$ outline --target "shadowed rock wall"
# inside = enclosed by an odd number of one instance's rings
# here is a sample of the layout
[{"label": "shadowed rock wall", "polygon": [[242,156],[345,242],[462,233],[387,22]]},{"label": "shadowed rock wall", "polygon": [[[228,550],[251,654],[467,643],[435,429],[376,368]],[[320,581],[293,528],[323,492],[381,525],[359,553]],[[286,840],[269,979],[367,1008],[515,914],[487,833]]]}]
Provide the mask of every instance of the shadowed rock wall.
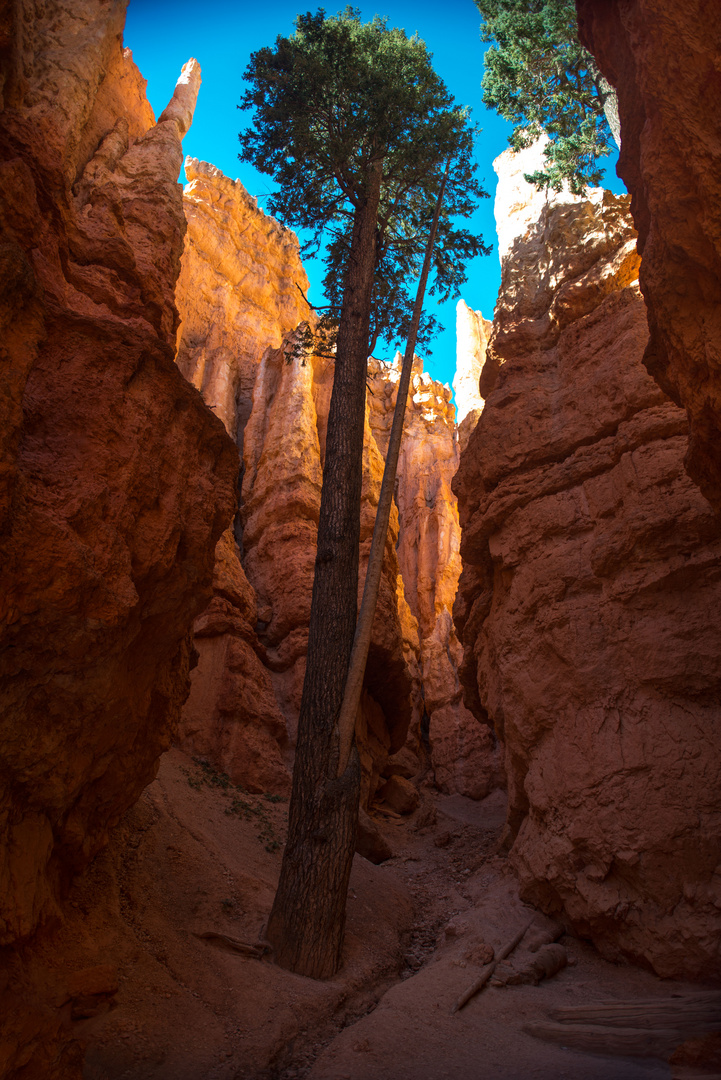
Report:
[{"label": "shadowed rock wall", "polygon": [[664,391],[688,411],[691,432],[686,461],[689,473],[715,507],[721,510],[721,173],[717,164],[721,139],[721,22],[717,0],[577,0],[580,40],[590,49],[607,79],[617,88],[622,142],[617,169],[632,196],[631,209],[638,234],[638,249],[641,256],[640,284],[647,307],[650,336],[643,361]]},{"label": "shadowed rock wall", "polygon": [[[525,897],[549,912],[562,910],[578,932],[589,935],[606,956],[646,963],[663,976],[717,977],[721,920],[718,899],[721,750],[718,738],[721,638],[716,612],[721,601],[721,545],[716,518],[682,467],[688,440],[686,414],[664,395],[642,366],[648,335],[644,305],[636,281],[638,258],[626,200],[596,189],[584,199],[563,194],[523,220],[505,259],[488,360],[495,380],[454,482],[459,498],[464,566],[455,617],[465,648],[463,676],[468,706],[490,716],[505,745],[509,793],[508,838]],[[533,169],[532,150],[498,159],[499,191]]]},{"label": "shadowed rock wall", "polygon": [[[160,753],[169,746],[188,687],[192,622],[209,600],[214,546],[233,514],[237,451],[221,426],[172,362],[177,318],[173,295],[185,228],[179,185],[182,136],[190,125],[201,74],[194,60],[184,67],[174,98],[156,125],[130,52],[121,48],[125,3],[52,3],[4,5],[0,39],[9,46],[2,54],[0,249],[3,271],[0,331],[4,376],[1,394],[0,583],[0,741],[0,818],[4,840],[0,857],[0,945],[30,941],[39,926],[52,927],[60,917],[67,882],[105,844],[108,830],[154,777]],[[15,984],[16,959],[7,954],[0,1063],[3,1076],[33,1060],[37,1076],[75,1075],[77,1053],[55,1042],[69,996],[60,985]]]}]

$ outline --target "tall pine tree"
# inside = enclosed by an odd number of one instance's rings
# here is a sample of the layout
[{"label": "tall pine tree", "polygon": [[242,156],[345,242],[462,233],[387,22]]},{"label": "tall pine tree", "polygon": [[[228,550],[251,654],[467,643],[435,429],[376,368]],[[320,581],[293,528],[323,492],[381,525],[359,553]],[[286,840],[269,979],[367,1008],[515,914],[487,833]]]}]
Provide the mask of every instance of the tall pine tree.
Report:
[{"label": "tall pine tree", "polygon": [[485,72],[482,84],[484,101],[515,125],[510,142],[515,150],[531,145],[544,131],[551,139],[545,150],[546,168],[526,179],[559,190],[565,180],[576,194],[582,192],[587,184],[599,185],[602,173],[597,159],[609,153],[612,139],[620,147],[620,130],[615,92],[600,72],[593,57],[578,41],[575,0],[475,0],[482,17],[481,38],[494,43],[485,54]]},{"label": "tall pine tree", "polygon": [[[246,76],[250,86],[241,104],[255,110],[253,127],[241,134],[242,158],[273,177],[280,187],[268,206],[285,223],[312,231],[316,246],[327,238],[325,286],[337,325],[335,375],[329,415],[306,668],[300,714],[286,848],[267,932],[279,964],[314,978],[332,975],[340,965],[348,883],[355,845],[361,770],[355,749],[338,777],[339,741],[337,723],[356,624],[366,367],[371,343],[380,334],[390,339],[406,333],[413,308],[407,288],[419,270],[445,163],[452,161],[434,255],[435,290],[456,291],[469,257],[487,250],[480,240],[454,225],[454,218],[469,215],[482,191],[473,177],[471,124],[433,70],[425,44],[377,18],[363,25],[357,11],[350,8],[329,19],[322,10],[297,17],[295,34],[253,54]],[[427,319],[420,340],[432,330]]]}]

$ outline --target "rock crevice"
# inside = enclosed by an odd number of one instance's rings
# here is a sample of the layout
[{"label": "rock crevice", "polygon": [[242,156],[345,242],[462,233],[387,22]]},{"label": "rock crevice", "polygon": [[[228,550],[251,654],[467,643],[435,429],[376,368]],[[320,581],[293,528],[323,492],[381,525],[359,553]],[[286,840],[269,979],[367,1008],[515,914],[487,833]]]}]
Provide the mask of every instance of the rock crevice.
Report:
[{"label": "rock crevice", "polygon": [[690,434],[686,463],[689,473],[718,511],[721,507],[721,261],[721,183],[718,166],[721,119],[716,105],[721,87],[721,28],[714,0],[672,4],[665,0],[610,0],[602,4],[577,0],[579,38],[595,57],[602,72],[617,91],[621,131],[618,171],[632,196],[631,210],[638,235],[638,250],[641,255],[640,286],[646,302],[650,334],[643,361],[662,389],[689,412]]}]

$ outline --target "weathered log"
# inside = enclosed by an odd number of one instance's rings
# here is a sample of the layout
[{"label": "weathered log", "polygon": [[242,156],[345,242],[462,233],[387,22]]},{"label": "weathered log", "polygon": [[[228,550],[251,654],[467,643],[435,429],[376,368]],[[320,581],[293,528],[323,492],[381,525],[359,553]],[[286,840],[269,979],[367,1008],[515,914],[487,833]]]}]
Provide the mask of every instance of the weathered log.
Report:
[{"label": "weathered log", "polygon": [[525,1026],[522,1030],[535,1037],[575,1049],[621,1056],[656,1057],[667,1060],[676,1048],[686,1040],[721,1030],[721,992],[694,993],[672,998],[631,1001],[618,1001],[559,1008],[549,1011],[550,1018],[558,1022],[540,1022]]},{"label": "weathered log", "polygon": [[654,1028],[682,1027],[690,1036],[721,1029],[721,991],[706,991],[670,998],[635,1001],[619,1001],[558,1008],[549,1011],[550,1018],[563,1023],[587,1023],[604,1026],[642,1028]]},{"label": "weathered log", "polygon": [[521,1029],[526,1033],[545,1041],[561,1045],[566,1048],[617,1056],[656,1057],[665,1060],[684,1039],[684,1033],[679,1029],[652,1029],[581,1024],[540,1022],[526,1025]]},{"label": "weathered log", "polygon": [[518,945],[533,922],[534,916],[525,924],[523,928],[497,955],[494,961],[485,967],[478,978],[459,998],[451,1010],[451,1016],[461,1009],[473,996],[485,986],[499,963],[507,957]]}]

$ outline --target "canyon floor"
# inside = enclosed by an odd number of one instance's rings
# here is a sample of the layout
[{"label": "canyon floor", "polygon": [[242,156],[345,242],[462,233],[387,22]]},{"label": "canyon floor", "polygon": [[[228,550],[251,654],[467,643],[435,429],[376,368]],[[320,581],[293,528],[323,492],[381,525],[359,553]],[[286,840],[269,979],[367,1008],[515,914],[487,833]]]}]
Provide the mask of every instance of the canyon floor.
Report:
[{"label": "canyon floor", "polygon": [[[466,1080],[532,1078],[547,1080],[654,1080],[673,1075],[661,1058],[605,1056],[539,1040],[522,1030],[528,1024],[548,1021],[552,1009],[602,1002],[667,1000],[700,988],[662,980],[637,968],[604,962],[592,947],[572,937],[561,937],[570,965],[540,985],[488,986],[454,1016],[450,1007],[479,974],[488,945],[498,950],[535,914],[518,899],[516,879],[498,845],[505,818],[504,796],[499,790],[481,802],[424,789],[420,808],[407,820],[376,813],[376,821],[396,854],[380,867],[356,856],[349,895],[345,965],[335,979],[319,983],[281,970],[264,958],[236,952],[231,941],[260,942],[279,870],[287,804],[274,796],[246,795],[208,767],[176,750],[165,755],[157,778],[118,827],[108,849],[77,882],[56,966],[70,958],[87,973],[116,964],[118,991],[109,1009],[76,1008],[75,1032],[87,1045],[85,1080],[299,1080]],[[538,913],[517,955],[537,931],[554,926]]]}]

